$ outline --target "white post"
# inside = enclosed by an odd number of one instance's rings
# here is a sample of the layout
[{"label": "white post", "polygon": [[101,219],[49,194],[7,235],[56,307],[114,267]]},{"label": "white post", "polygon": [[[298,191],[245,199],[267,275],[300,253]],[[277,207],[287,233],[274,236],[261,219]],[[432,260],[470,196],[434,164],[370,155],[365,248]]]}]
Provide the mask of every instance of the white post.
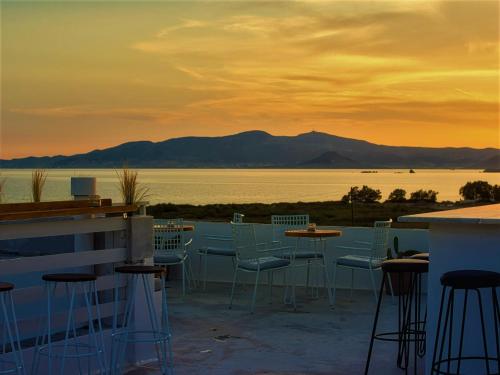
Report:
[{"label": "white post", "polygon": [[[96,177],[71,177],[71,194],[74,198],[74,200],[83,200],[93,198],[96,196]],[[94,249],[94,238],[93,234],[82,234],[74,236],[74,252],[82,251]],[[89,216],[75,216],[76,220],[84,218]]]},{"label": "white post", "polygon": [[[128,261],[131,263],[142,263],[146,265],[152,265],[154,247],[153,238],[153,216],[128,216]],[[150,325],[145,291],[141,282],[137,289],[135,299],[135,309],[132,324],[135,330],[151,330]],[[152,360],[156,357],[156,352],[151,346],[142,344],[136,344],[129,347],[128,356],[128,362],[134,364],[147,362]],[[154,276],[148,276],[150,286],[154,289]],[[160,310],[160,306],[157,302],[155,305],[157,314]]]}]

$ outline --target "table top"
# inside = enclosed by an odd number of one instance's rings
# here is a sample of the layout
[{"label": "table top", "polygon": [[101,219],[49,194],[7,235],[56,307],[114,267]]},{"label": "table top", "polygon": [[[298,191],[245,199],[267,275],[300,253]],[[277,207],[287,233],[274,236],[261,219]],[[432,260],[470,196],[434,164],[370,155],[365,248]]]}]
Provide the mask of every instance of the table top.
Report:
[{"label": "table top", "polygon": [[473,207],[435,212],[404,216],[398,218],[398,222],[406,222],[449,223],[480,224],[500,224],[500,204],[492,204],[488,205],[485,205]]},{"label": "table top", "polygon": [[[194,231],[194,225],[183,225],[182,228],[183,231]],[[167,226],[164,224],[154,224],[154,228],[161,228]]]},{"label": "table top", "polygon": [[341,236],[342,232],[337,230],[321,229],[317,229],[314,231],[310,231],[306,229],[302,229],[300,230],[286,230],[285,232],[285,236],[290,237],[298,237],[317,238],[332,237],[336,237]]}]

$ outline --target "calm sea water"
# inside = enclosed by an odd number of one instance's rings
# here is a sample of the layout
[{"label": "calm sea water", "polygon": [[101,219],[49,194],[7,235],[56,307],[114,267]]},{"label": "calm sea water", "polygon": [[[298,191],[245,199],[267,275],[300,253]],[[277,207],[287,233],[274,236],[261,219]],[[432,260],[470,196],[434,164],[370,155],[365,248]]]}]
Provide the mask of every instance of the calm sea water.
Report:
[{"label": "calm sea water", "polygon": [[[500,184],[500,173],[486,173],[476,170],[416,170],[416,174],[411,174],[406,170],[380,170],[376,173],[364,173],[360,170],[351,170],[249,169],[139,169],[139,181],[149,187],[151,195],[148,200],[152,203],[164,202],[197,204],[220,203],[261,203],[338,200],[353,186],[367,185],[381,190],[384,200],[394,188],[404,188],[408,193],[420,189],[432,189],[439,192],[438,200],[458,200],[460,187],[468,181],[485,180],[492,184]],[[98,194],[102,197],[110,197],[117,202],[121,201],[117,184],[117,176],[115,170],[110,169],[62,170],[49,170],[43,197],[45,201],[70,199],[70,176],[93,176],[97,178]],[[30,202],[30,190],[31,170],[9,170],[0,170],[1,178],[6,180],[2,202]]]}]

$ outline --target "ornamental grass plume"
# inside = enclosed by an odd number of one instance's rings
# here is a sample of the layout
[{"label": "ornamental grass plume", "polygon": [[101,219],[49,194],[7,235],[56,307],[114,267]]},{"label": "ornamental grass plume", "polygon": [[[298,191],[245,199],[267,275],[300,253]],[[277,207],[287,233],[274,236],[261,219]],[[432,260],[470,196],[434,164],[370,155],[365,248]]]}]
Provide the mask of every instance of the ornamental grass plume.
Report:
[{"label": "ornamental grass plume", "polygon": [[32,190],[32,198],[33,202],[40,202],[41,200],[43,189],[46,181],[47,175],[46,171],[41,169],[35,169],[32,173],[32,180],[31,184]]},{"label": "ornamental grass plume", "polygon": [[6,178],[1,178],[1,174],[0,176],[0,203],[2,203],[3,196],[6,180]]},{"label": "ornamental grass plume", "polygon": [[128,205],[134,204],[145,200],[149,195],[149,188],[143,185],[138,182],[138,172],[129,169],[125,167],[120,171],[116,171],[118,178],[119,182],[119,186],[120,192],[122,196],[123,202]]}]

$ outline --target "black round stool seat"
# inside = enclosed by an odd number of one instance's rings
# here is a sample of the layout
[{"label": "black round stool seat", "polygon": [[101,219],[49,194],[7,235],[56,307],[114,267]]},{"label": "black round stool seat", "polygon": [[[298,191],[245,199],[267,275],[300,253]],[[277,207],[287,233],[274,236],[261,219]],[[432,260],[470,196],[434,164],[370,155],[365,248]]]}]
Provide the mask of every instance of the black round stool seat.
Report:
[{"label": "black round stool seat", "polygon": [[442,285],[455,288],[456,289],[467,289],[490,288],[500,287],[500,273],[491,271],[473,270],[459,270],[448,272],[442,275],[440,280]]},{"label": "black round stool seat", "polygon": [[6,292],[14,289],[14,285],[10,283],[6,282],[0,282],[0,292]]},{"label": "black round stool seat", "polygon": [[424,260],[414,259],[392,259],[383,262],[381,267],[384,272],[395,273],[401,272],[424,273],[428,272],[428,268],[429,262]]},{"label": "black round stool seat", "polygon": [[411,256],[410,259],[416,259],[429,261],[429,253],[427,252],[422,252],[424,253],[419,253]]},{"label": "black round stool seat", "polygon": [[93,274],[81,273],[58,273],[54,274],[46,274],[42,276],[43,281],[56,282],[82,282],[95,281],[97,278],[97,276]]},{"label": "black round stool seat", "polygon": [[115,268],[115,272],[126,274],[157,274],[155,275],[161,274],[165,272],[165,269],[161,267],[156,266],[138,265],[129,265],[127,266],[120,266]]}]

